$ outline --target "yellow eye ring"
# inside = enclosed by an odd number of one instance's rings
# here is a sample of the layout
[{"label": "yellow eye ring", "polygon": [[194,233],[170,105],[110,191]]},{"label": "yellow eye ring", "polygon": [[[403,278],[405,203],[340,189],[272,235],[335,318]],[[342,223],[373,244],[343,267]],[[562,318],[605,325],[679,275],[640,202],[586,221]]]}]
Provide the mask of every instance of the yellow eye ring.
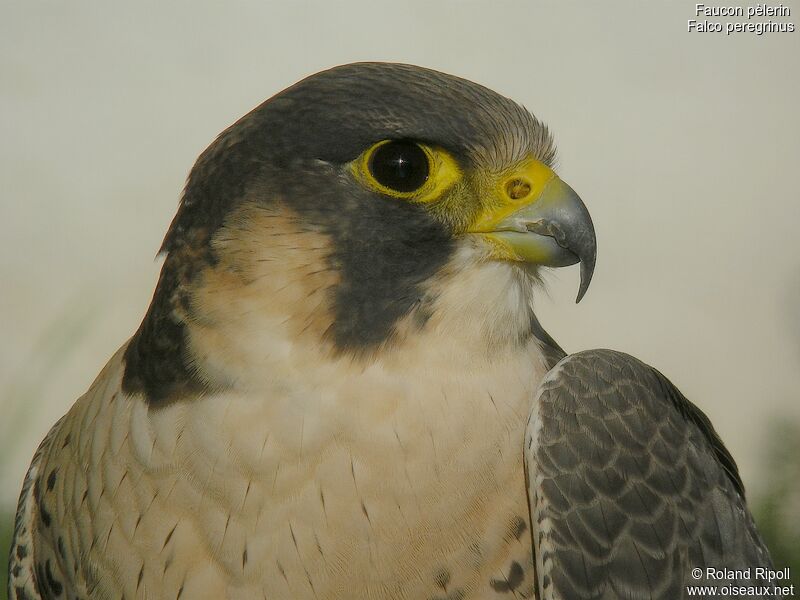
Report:
[{"label": "yellow eye ring", "polygon": [[417,202],[430,202],[435,200],[461,177],[461,171],[455,159],[443,149],[410,140],[383,140],[371,146],[351,164],[351,169],[357,180],[370,189],[387,196]]}]

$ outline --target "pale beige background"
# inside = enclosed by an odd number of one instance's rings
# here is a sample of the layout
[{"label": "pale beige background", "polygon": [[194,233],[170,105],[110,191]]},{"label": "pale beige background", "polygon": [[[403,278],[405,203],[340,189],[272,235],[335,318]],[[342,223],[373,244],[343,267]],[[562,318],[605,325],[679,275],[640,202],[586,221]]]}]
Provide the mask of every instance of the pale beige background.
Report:
[{"label": "pale beige background", "polygon": [[[695,3],[674,1],[486,2],[289,2],[226,3],[170,2],[121,6],[17,3],[0,12],[0,176],[2,212],[0,243],[0,449],[5,459],[0,477],[0,503],[13,503],[29,458],[50,424],[84,391],[111,353],[134,331],[146,307],[160,266],[153,257],[175,208],[186,175],[198,153],[225,127],[246,111],[299,78],[329,66],[357,60],[396,60],[438,68],[478,81],[521,102],[552,126],[560,147],[560,174],[586,199],[598,230],[599,256],[595,280],[584,302],[576,307],[577,269],[563,270],[554,276],[550,300],[541,294],[540,311],[545,326],[569,350],[604,346],[626,350],[659,367],[709,414],[741,465],[746,483],[758,489],[760,452],[770,417],[800,418],[800,200],[798,189],[800,154],[800,33],[735,36],[686,33]],[[800,19],[798,2],[788,2],[794,23]]]}]

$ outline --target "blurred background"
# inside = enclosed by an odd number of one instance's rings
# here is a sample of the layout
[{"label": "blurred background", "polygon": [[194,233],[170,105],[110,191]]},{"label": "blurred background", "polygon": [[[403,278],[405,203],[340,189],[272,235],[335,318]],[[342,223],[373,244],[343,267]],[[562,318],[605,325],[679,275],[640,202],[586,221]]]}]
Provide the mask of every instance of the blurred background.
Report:
[{"label": "blurred background", "polygon": [[[797,183],[800,146],[800,33],[746,34],[687,33],[687,20],[696,18],[694,1],[481,1],[285,1],[280,2],[60,3],[4,3],[0,11],[0,385],[0,554],[6,555],[15,501],[29,460],[45,432],[87,387],[113,352],[132,334],[146,309],[161,262],[154,258],[194,159],[222,129],[263,100],[308,74],[343,62],[380,60],[416,63],[466,77],[517,100],[550,125],[559,147],[558,171],[584,198],[593,216],[599,240],[598,265],[589,295],[576,307],[577,269],[563,269],[550,278],[549,295],[542,292],[537,309],[546,328],[569,351],[602,346],[628,351],[660,369],[708,414],[740,465],[750,500],[777,562],[800,574],[800,199]],[[783,1],[793,14],[775,21],[800,22],[800,3]]]}]

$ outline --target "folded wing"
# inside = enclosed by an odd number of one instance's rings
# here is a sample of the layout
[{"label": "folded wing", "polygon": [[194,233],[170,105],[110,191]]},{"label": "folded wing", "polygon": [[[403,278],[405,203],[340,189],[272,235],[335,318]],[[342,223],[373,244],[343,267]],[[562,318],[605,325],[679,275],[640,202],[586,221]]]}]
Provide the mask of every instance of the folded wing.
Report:
[{"label": "folded wing", "polygon": [[[705,415],[659,372],[629,355],[607,350],[591,350],[566,357],[552,369],[539,388],[528,426],[524,449],[540,599],[675,599],[687,597],[687,586],[767,585],[757,574],[756,567],[771,567],[771,561],[748,509],[736,465]],[[741,573],[713,573],[721,578],[709,577],[708,568],[737,571]]]}]

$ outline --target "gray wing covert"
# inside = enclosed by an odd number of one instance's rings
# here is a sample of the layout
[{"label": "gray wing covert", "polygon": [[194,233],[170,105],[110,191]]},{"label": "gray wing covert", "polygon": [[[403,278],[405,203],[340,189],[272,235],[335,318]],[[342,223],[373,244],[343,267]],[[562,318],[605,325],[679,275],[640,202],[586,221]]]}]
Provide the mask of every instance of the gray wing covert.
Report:
[{"label": "gray wing covert", "polygon": [[[661,373],[628,355],[608,350],[592,350],[568,356],[552,369],[539,388],[528,425],[525,443],[526,472],[540,596],[543,600],[614,599],[685,599],[688,585],[769,585],[756,572],[757,567],[772,568],[770,558],[746,505],[743,488],[735,463],[704,414],[680,393]],[[709,568],[750,571],[717,580],[704,575]],[[701,569],[704,577],[693,580],[692,569]]]}]

